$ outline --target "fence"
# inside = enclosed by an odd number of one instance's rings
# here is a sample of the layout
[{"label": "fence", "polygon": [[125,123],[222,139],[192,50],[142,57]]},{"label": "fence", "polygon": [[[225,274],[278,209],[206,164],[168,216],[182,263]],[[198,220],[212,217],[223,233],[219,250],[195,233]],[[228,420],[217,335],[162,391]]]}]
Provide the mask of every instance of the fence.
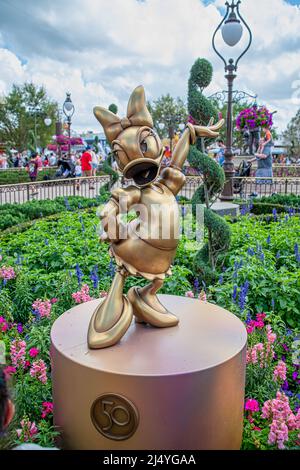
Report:
[{"label": "fence", "polygon": [[[34,199],[39,200],[50,199],[54,199],[59,196],[65,197],[78,195],[90,198],[95,197],[99,192],[102,187],[110,182],[110,176],[98,176],[92,177],[74,178],[18,184],[0,186],[0,204],[11,203],[23,203]],[[244,178],[234,177],[234,197],[246,199],[253,195],[262,196],[269,196],[275,193],[300,195],[300,178],[284,178],[280,177],[266,178]],[[186,176],[186,182],[179,194],[190,200],[202,181],[201,176]],[[114,187],[127,186],[132,182],[119,180]]]},{"label": "fence", "polygon": [[99,194],[100,189],[106,184],[110,182],[109,176],[98,176],[100,177],[77,178],[62,179],[58,180],[43,181],[32,183],[24,183],[9,185],[0,185],[0,204],[11,203],[23,203],[27,201],[35,199],[37,200],[54,199],[60,196],[64,197],[80,195],[88,198],[92,198]]}]

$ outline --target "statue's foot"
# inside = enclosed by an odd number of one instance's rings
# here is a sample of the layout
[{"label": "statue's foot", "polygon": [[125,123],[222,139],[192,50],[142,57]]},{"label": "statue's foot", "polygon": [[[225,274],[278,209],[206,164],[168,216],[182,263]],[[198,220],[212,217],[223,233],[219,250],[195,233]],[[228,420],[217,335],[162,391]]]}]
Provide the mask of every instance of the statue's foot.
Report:
[{"label": "statue's foot", "polygon": [[156,295],[147,296],[143,296],[140,290],[136,287],[132,287],[128,292],[127,296],[133,308],[133,313],[136,318],[136,322],[141,323],[148,323],[153,326],[162,328],[163,327],[167,327],[176,326],[179,321],[177,317],[171,313],[167,311],[159,301]]},{"label": "statue's foot", "polygon": [[100,349],[112,346],[118,342],[123,337],[130,325],[133,317],[132,307],[128,299],[123,294],[122,299],[123,303],[121,311],[113,322],[105,322],[104,318],[107,313],[107,309],[111,306],[107,305],[106,298],[97,308],[91,318],[88,331],[88,345],[90,349]]}]

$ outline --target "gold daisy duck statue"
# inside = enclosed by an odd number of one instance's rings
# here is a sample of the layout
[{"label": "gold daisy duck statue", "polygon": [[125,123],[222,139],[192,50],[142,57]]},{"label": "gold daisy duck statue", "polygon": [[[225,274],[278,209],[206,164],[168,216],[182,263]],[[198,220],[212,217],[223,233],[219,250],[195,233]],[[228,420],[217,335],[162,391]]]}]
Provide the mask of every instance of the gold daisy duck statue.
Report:
[{"label": "gold daisy duck statue", "polygon": [[[108,110],[98,106],[94,108],[94,115],[104,128],[106,138],[110,143],[118,166],[125,178],[133,180],[134,184],[125,188],[119,188],[112,191],[111,197],[100,214],[103,231],[100,241],[109,241],[111,254],[115,259],[118,268],[107,296],[99,305],[93,314],[88,328],[88,346],[92,349],[99,349],[112,346],[121,339],[129,327],[134,315],[137,322],[149,324],[156,327],[170,327],[178,325],[178,319],[161,304],[156,294],[163,284],[165,276],[170,274],[170,267],[175,256],[179,237],[179,214],[177,202],[175,198],[185,183],[185,177],[182,168],[187,157],[190,145],[195,143],[197,137],[217,137],[224,120],[219,121],[216,125],[201,126],[188,124],[176,146],[169,166],[160,171],[160,167],[163,155],[163,148],[159,137],[153,129],[153,121],[146,105],[144,89],[140,85],[133,92],[129,100],[126,117],[122,119]],[[126,297],[123,293],[125,278],[130,275],[143,277],[151,282],[143,288],[132,287]],[[127,212],[133,209],[139,216],[125,225],[119,218],[125,204]]]}]

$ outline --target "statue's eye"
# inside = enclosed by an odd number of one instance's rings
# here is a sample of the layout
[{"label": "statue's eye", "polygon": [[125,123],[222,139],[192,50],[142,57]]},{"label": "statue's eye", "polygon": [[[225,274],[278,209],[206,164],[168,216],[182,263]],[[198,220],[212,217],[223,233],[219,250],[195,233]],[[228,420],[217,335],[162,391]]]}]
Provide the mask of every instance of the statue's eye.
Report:
[{"label": "statue's eye", "polygon": [[143,153],[147,152],[148,146],[147,147],[147,143],[144,139],[140,144],[140,146],[142,153]]}]

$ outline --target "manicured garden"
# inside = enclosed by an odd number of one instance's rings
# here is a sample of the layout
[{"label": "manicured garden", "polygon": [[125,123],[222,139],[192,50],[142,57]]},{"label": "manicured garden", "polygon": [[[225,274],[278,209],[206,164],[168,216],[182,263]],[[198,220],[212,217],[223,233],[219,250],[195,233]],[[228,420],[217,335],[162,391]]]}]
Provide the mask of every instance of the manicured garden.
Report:
[{"label": "manicured garden", "polygon": [[[166,280],[162,292],[200,298],[227,308],[243,320],[248,332],[248,344],[243,449],[295,449],[300,447],[300,338],[299,334],[300,316],[300,249],[299,245],[300,219],[297,210],[298,198],[291,209],[288,201],[265,201],[270,209],[261,215],[253,215],[254,207],[245,205],[239,218],[230,221],[232,236],[231,247],[219,264],[217,281],[213,286],[195,277],[191,267],[199,246],[183,237],[180,242],[171,277]],[[55,201],[35,202],[3,209],[6,222],[1,226],[0,239],[1,254],[0,269],[0,338],[6,345],[6,374],[9,378],[17,413],[2,446],[9,448],[18,442],[31,441],[51,447],[59,430],[53,428],[53,409],[51,391],[50,329],[56,318],[73,305],[104,295],[108,290],[115,268],[109,256],[107,244],[98,244],[98,218],[95,211],[102,199],[88,200],[80,198],[60,199]],[[143,285],[145,281],[140,278],[128,278],[127,288],[135,284]],[[276,203],[282,207],[284,211],[276,210]]]}]

